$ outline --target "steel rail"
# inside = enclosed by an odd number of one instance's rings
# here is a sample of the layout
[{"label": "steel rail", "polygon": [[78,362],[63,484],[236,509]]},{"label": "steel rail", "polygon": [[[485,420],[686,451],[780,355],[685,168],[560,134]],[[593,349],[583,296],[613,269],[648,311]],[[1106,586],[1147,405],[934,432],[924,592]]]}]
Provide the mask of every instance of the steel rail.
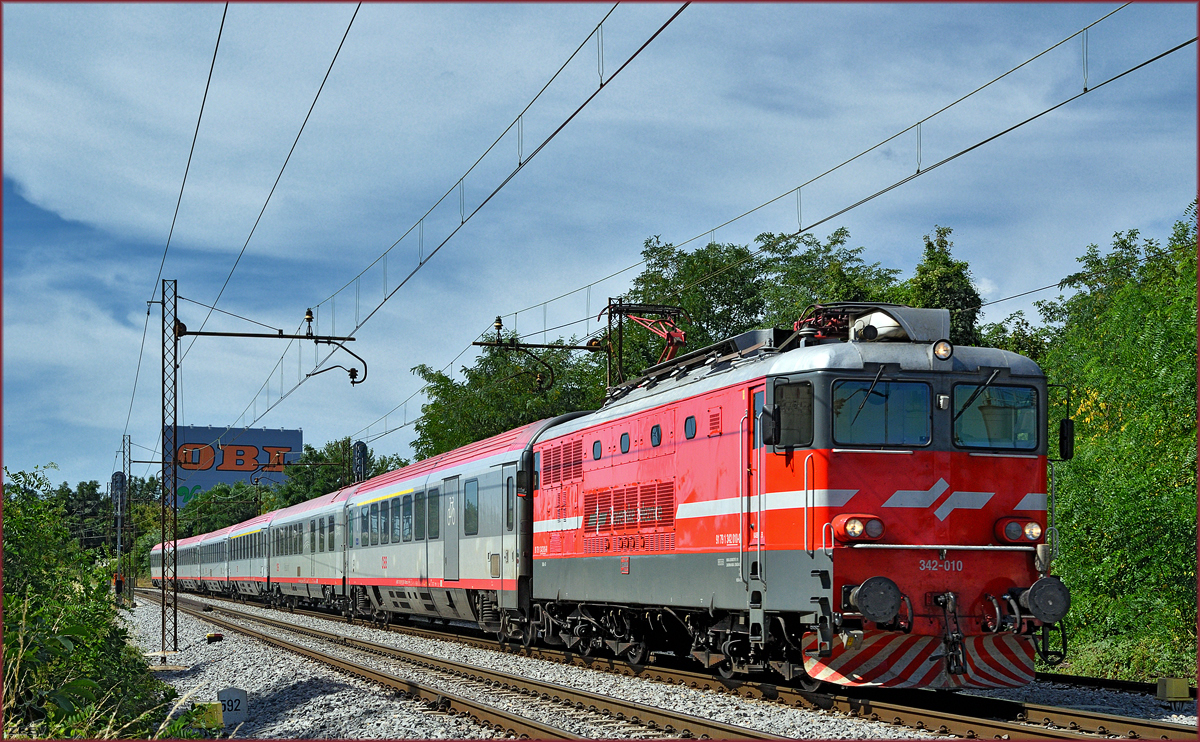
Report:
[{"label": "steel rail", "polygon": [[[1117,691],[1155,695],[1157,691],[1156,683],[1084,676],[1049,672],[1037,672],[1036,680],[1046,682],[1055,683]],[[1190,686],[1189,694],[1192,699],[1197,699],[1197,686]]]},{"label": "steel rail", "polygon": [[[723,692],[815,710],[838,712],[858,717],[970,738],[1034,737],[1058,739],[1095,739],[1099,735],[1138,739],[1196,739],[1197,728],[1193,726],[994,698],[983,696],[956,694],[951,696],[913,689],[857,688],[843,694],[810,692],[771,683],[733,679],[728,680],[709,674],[655,665],[653,655],[648,665],[634,665],[611,658],[586,656],[564,650],[499,643],[493,638],[472,637],[402,624],[388,624],[390,630],[443,641],[453,641],[477,648],[505,651],[529,657],[704,690]],[[990,719],[956,714],[944,708],[950,702],[963,706],[968,700],[977,714],[997,717]],[[1068,683],[1075,677],[1038,674],[1038,679]],[[330,614],[296,609],[299,614],[331,619]],[[1153,684],[1128,684],[1141,687],[1141,692],[1153,693]],[[1079,685],[1100,685],[1101,680],[1086,678]]]},{"label": "steel rail", "polygon": [[396,690],[411,699],[419,700],[440,711],[447,711],[467,716],[478,723],[524,738],[537,739],[562,739],[575,740],[584,738],[566,730],[531,720],[455,694],[392,675],[388,673],[291,643],[199,610],[178,606],[183,612],[231,631],[235,631],[271,645],[358,676]]},{"label": "steel rail", "polygon": [[[496,688],[530,694],[546,700],[660,731],[668,735],[693,738],[767,740],[781,739],[778,735],[583,690],[382,644],[309,627],[298,626],[287,621],[245,613],[234,608],[210,606],[213,611],[358,650],[401,660],[425,669],[441,672]],[[214,620],[210,613],[202,610],[199,617],[205,620]],[[385,672],[370,671],[391,678]],[[305,653],[320,654],[306,648]],[[544,729],[540,736],[547,736]]]}]

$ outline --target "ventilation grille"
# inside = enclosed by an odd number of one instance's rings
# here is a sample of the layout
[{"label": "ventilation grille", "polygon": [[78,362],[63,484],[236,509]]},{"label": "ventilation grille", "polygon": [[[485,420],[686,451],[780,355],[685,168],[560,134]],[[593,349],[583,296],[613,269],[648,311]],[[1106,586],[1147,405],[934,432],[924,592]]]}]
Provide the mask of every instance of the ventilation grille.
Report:
[{"label": "ventilation grille", "polygon": [[675,547],[675,533],[657,533],[655,534],[633,534],[626,536],[596,536],[584,538],[584,554],[596,554],[630,552],[652,552],[673,551]]},{"label": "ventilation grille", "polygon": [[581,439],[549,447],[545,450],[542,457],[543,461],[542,479],[545,484],[552,485],[582,479],[583,473],[583,443]]},{"label": "ventilation grille", "polygon": [[675,503],[673,481],[660,482],[594,490],[584,492],[584,534],[635,532],[641,529],[669,527],[674,527]]},{"label": "ventilation grille", "polygon": [[716,407],[708,409],[709,425],[709,436],[717,436],[721,434],[721,428],[722,424],[721,415],[721,407]]}]

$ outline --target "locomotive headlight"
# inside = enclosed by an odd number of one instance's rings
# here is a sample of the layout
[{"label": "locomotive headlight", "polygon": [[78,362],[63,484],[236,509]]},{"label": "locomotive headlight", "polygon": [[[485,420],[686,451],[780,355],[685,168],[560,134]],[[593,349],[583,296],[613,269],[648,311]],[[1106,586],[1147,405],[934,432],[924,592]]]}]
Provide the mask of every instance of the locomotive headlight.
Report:
[{"label": "locomotive headlight", "polygon": [[933,347],[933,354],[940,360],[946,360],[950,358],[953,352],[953,345],[947,340],[938,340]]},{"label": "locomotive headlight", "polygon": [[1012,541],[1016,541],[1020,539],[1022,534],[1022,528],[1019,522],[1014,520],[1005,524],[1004,529],[1004,534],[1007,539]]},{"label": "locomotive headlight", "polygon": [[872,514],[862,513],[844,513],[834,517],[831,522],[835,538],[843,543],[847,542],[865,540],[877,540],[883,535],[885,528],[883,521],[878,517]]},{"label": "locomotive headlight", "polygon": [[1042,534],[1042,527],[1036,522],[1027,522],[1025,525],[1023,530],[1026,538],[1032,541],[1036,541]]}]

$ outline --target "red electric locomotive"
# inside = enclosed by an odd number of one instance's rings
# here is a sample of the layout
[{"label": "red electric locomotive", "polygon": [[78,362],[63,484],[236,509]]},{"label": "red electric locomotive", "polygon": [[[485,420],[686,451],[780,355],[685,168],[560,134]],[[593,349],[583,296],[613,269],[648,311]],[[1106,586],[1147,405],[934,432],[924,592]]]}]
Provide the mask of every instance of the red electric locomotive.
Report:
[{"label": "red electric locomotive", "polygon": [[814,308],[792,331],[755,331],[652,368],[639,380],[614,390],[603,410],[553,426],[532,446],[531,477],[521,483],[533,490],[532,561],[522,573],[530,583],[507,619],[513,637],[526,633],[588,653],[606,649],[637,661],[656,648],[686,652],[722,674],[773,670],[800,682],[943,688],[1017,686],[1032,681],[1035,649],[1054,662],[1047,629],[1062,619],[1070,603],[1067,588],[1048,573],[1051,551],[1046,542],[1046,380],[1035,362],[998,349],[950,346],[948,312],[879,304],[840,304]]}]

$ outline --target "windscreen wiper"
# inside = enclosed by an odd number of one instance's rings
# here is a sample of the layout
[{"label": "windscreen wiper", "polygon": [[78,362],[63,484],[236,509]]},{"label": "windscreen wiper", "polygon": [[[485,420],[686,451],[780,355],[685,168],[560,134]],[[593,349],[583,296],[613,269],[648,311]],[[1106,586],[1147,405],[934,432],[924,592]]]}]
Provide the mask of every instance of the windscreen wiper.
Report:
[{"label": "windscreen wiper", "polygon": [[884,370],[884,366],[881,364],[877,373],[872,383],[864,396],[864,398],[857,409],[854,417],[851,422],[851,425],[853,425],[878,382]]},{"label": "windscreen wiper", "polygon": [[952,423],[957,421],[961,416],[971,405],[982,392],[989,386],[999,373],[1001,369],[995,369],[984,384],[976,389],[968,399],[961,409],[956,413],[952,419]]}]

